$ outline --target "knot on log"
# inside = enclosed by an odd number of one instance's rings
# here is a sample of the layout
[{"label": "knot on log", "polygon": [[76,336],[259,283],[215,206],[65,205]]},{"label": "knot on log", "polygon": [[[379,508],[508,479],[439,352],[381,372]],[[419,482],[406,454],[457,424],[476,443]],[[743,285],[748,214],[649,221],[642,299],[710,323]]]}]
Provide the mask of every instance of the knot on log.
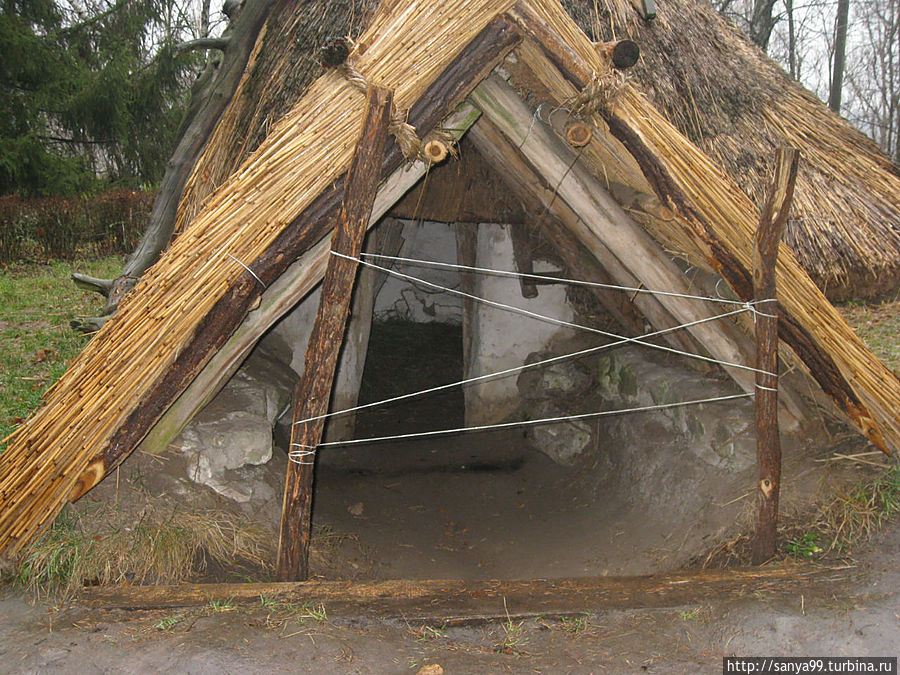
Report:
[{"label": "knot on log", "polygon": [[767,478],[765,478],[760,481],[760,489],[766,499],[770,498],[776,486],[775,482]]},{"label": "knot on log", "polygon": [[567,103],[575,116],[585,116],[599,112],[605,112],[612,104],[625,86],[626,80],[624,74],[617,71],[611,71],[602,75],[593,74],[591,81],[587,84],[581,92]]},{"label": "knot on log", "polygon": [[[420,158],[422,147],[422,141],[417,135],[415,127],[407,123],[408,110],[399,109],[391,104],[389,131],[396,139],[405,158],[410,161]],[[371,84],[365,78],[353,65],[345,61],[336,68],[353,87],[365,94]]]}]

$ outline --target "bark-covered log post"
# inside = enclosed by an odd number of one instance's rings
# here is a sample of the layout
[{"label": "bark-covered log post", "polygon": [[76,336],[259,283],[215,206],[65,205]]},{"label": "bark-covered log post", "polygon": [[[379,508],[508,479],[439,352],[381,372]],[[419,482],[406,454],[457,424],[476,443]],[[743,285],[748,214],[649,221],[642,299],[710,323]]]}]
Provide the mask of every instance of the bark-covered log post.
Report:
[{"label": "bark-covered log post", "polygon": [[799,158],[799,151],[791,148],[779,148],[776,155],[775,174],[755,239],[755,266],[753,274],[755,296],[757,355],[756,360],[755,425],[756,423],[759,502],[757,528],[752,550],[753,565],[760,565],[773,557],[776,549],[776,532],[781,473],[781,453],[777,415],[778,321],[778,305],[776,297],[776,267],[778,250],[791,205]]},{"label": "bark-covered log post", "polygon": [[392,106],[392,92],[370,85],[367,95],[367,111],[361,136],[346,180],[342,204],[332,239],[332,251],[347,257],[331,256],[324,275],[320,302],[306,352],[303,374],[295,392],[290,461],[287,466],[276,572],[277,581],[299,581],[307,578],[315,452],[322,438],[324,420],[321,416],[327,413],[336,368],[350,309],[353,285],[358,266],[355,260],[359,257],[380,180]]}]

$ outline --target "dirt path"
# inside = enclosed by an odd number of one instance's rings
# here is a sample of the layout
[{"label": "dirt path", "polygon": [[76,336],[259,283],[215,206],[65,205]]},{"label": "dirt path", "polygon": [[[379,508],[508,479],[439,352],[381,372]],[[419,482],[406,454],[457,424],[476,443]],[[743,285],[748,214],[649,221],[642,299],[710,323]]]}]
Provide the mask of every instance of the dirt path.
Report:
[{"label": "dirt path", "polygon": [[859,556],[860,579],[809,597],[749,598],[737,603],[723,603],[713,598],[699,606],[656,611],[608,612],[574,617],[443,629],[399,622],[357,621],[347,617],[299,617],[310,609],[293,608],[294,616],[287,618],[287,610],[259,608],[234,610],[209,608],[193,612],[119,613],[29,606],[20,596],[8,595],[0,601],[0,673],[131,673],[154,672],[205,673],[307,672],[312,673],[415,673],[425,664],[440,664],[446,673],[674,673],[721,672],[722,655],[846,655],[897,656],[900,648],[900,524],[893,524]]}]

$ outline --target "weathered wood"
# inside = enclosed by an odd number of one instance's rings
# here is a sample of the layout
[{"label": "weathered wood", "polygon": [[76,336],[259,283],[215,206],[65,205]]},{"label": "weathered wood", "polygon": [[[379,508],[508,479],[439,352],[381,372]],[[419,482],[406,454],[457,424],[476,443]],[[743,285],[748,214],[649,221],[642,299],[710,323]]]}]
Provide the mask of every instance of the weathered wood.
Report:
[{"label": "weathered wood", "polygon": [[[660,245],[632,220],[594,177],[577,162],[570,148],[544,125],[534,120],[532,112],[510,86],[494,75],[481,82],[469,98],[497,128],[522,154],[548,185],[555,186],[557,194],[581,217],[583,225],[575,233],[590,250],[598,239],[646,288],[688,295],[692,293],[684,276]],[[694,323],[686,329],[718,361],[736,364],[752,364],[754,354],[730,335],[723,321],[710,321],[717,313],[708,303],[672,295],[657,295],[657,299],[680,324]],[[755,390],[755,379],[751,371],[733,366],[722,367],[744,391],[752,394]]]},{"label": "weathered wood", "polygon": [[[513,225],[509,229],[516,269],[519,274],[534,275],[533,252],[524,225]],[[537,297],[538,291],[533,280],[520,276],[519,281],[521,294],[525,299]]]},{"label": "weathered wood", "polygon": [[[306,350],[304,370],[294,396],[294,410],[290,448],[292,456],[287,466],[276,570],[278,581],[294,581],[307,579],[315,450],[321,441],[324,425],[323,415],[327,413],[338,359],[349,315],[353,286],[358,267],[356,260],[359,256],[380,180],[384,152],[387,141],[393,95],[387,90],[370,85],[367,95],[367,109],[361,138],[357,146],[345,184],[343,201],[332,239],[332,252],[337,253],[329,258],[323,280],[320,303]],[[299,449],[301,453],[299,460],[292,455]]]},{"label": "weathered wood", "polygon": [[[512,145],[488,120],[483,119],[469,132],[469,138],[485,159],[523,202],[532,219],[528,224],[537,227],[569,271],[571,276],[591,282],[610,284],[617,283],[611,274],[618,275],[620,285],[634,286],[638,281],[606,250],[598,257],[589,253],[572,232],[579,218],[562,200],[554,199],[554,193],[547,189]],[[667,321],[666,328],[676,324],[652,296],[643,295],[632,304],[624,293],[595,287],[591,290],[604,307],[632,337],[644,333],[644,320],[634,307],[639,306],[660,321]],[[695,343],[684,341],[678,333],[668,335],[670,345],[679,349],[696,349]],[[604,264],[610,264],[616,272],[607,272]]]},{"label": "weathered wood", "polygon": [[680,571],[652,576],[613,576],[553,579],[463,581],[459,580],[399,580],[368,582],[334,581],[312,581],[293,583],[190,584],[177,586],[133,586],[85,589],[78,602],[94,608],[136,610],[204,606],[216,601],[228,601],[238,605],[258,606],[261,596],[271,601],[297,604],[310,603],[321,604],[330,616],[396,618],[444,623],[460,623],[483,620],[571,614],[609,610],[671,607],[697,604],[715,599],[735,599],[761,593],[792,593],[847,577],[847,573],[800,565],[774,566],[743,568]]},{"label": "weathered wood", "polygon": [[[259,301],[262,289],[254,276],[247,272],[234,282],[230,291],[221,298],[197,327],[191,340],[181,350],[175,362],[157,382],[106,445],[91,461],[69,498],[74,501],[102,480],[128,455],[229,338]],[[473,87],[489,73],[522,38],[507,19],[499,17],[486,26],[435,81],[411,108],[408,119],[421,134],[431,130],[466,98]],[[343,181],[337,181],[333,188],[323,193],[286,228],[256,261],[245,261],[264,283],[271,286],[297,258],[327,236],[342,193]],[[388,174],[400,167],[405,159],[394,145],[385,162],[384,174]]]},{"label": "weathered wood", "polygon": [[[719,239],[708,223],[698,216],[686,197],[679,190],[666,169],[628,122],[612,112],[608,112],[604,117],[612,133],[638,163],[657,194],[680,212],[694,218],[702,233],[704,245],[717,256],[710,261],[738,296],[746,300],[753,298],[752,274],[736,259],[728,245]],[[842,413],[875,445],[889,454],[884,438],[867,407],[860,399],[838,367],[834,359],[796,318],[784,309],[780,315],[779,334],[781,341],[788,345],[804,364],[821,388],[834,402]],[[593,72],[586,62],[569,46],[563,38],[536,15],[527,4],[519,2],[507,14],[524,34],[534,39],[550,60],[576,89],[581,90],[592,80]]]},{"label": "weathered wood", "polygon": [[799,161],[799,150],[780,148],[777,152],[774,178],[766,204],[762,211],[755,241],[755,254],[754,285],[755,290],[757,355],[756,368],[755,424],[757,441],[758,487],[758,499],[759,507],[756,532],[752,548],[752,563],[759,565],[774,557],[776,549],[776,534],[781,472],[781,453],[777,412],[778,390],[778,307],[776,291],[776,266],[779,246],[790,210]]}]

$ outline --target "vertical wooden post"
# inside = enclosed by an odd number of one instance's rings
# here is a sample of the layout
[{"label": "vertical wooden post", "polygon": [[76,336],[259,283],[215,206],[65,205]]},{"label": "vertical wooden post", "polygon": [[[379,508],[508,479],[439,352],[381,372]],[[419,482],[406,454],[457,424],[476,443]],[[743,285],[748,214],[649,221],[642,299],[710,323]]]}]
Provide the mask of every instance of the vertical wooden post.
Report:
[{"label": "vertical wooden post", "polygon": [[[346,258],[330,256],[323,280],[321,298],[305,356],[304,372],[295,392],[291,444],[292,458],[287,467],[276,573],[277,581],[299,581],[307,578],[315,451],[322,438],[324,418],[298,423],[303,420],[320,416],[327,412],[337,362],[348,318],[357,263]],[[332,251],[354,258],[359,256],[380,179],[388,129],[392,98],[391,91],[370,86],[367,95],[367,109],[363,130],[346,180],[342,204],[332,239]]]},{"label": "vertical wooden post", "polygon": [[799,158],[799,150],[779,147],[776,154],[775,176],[761,218],[755,241],[755,265],[753,275],[756,313],[757,367],[755,399],[759,501],[757,528],[752,548],[752,563],[757,566],[774,557],[781,472],[781,454],[777,414],[778,325],[776,291],[776,267],[778,250],[791,205]]}]

